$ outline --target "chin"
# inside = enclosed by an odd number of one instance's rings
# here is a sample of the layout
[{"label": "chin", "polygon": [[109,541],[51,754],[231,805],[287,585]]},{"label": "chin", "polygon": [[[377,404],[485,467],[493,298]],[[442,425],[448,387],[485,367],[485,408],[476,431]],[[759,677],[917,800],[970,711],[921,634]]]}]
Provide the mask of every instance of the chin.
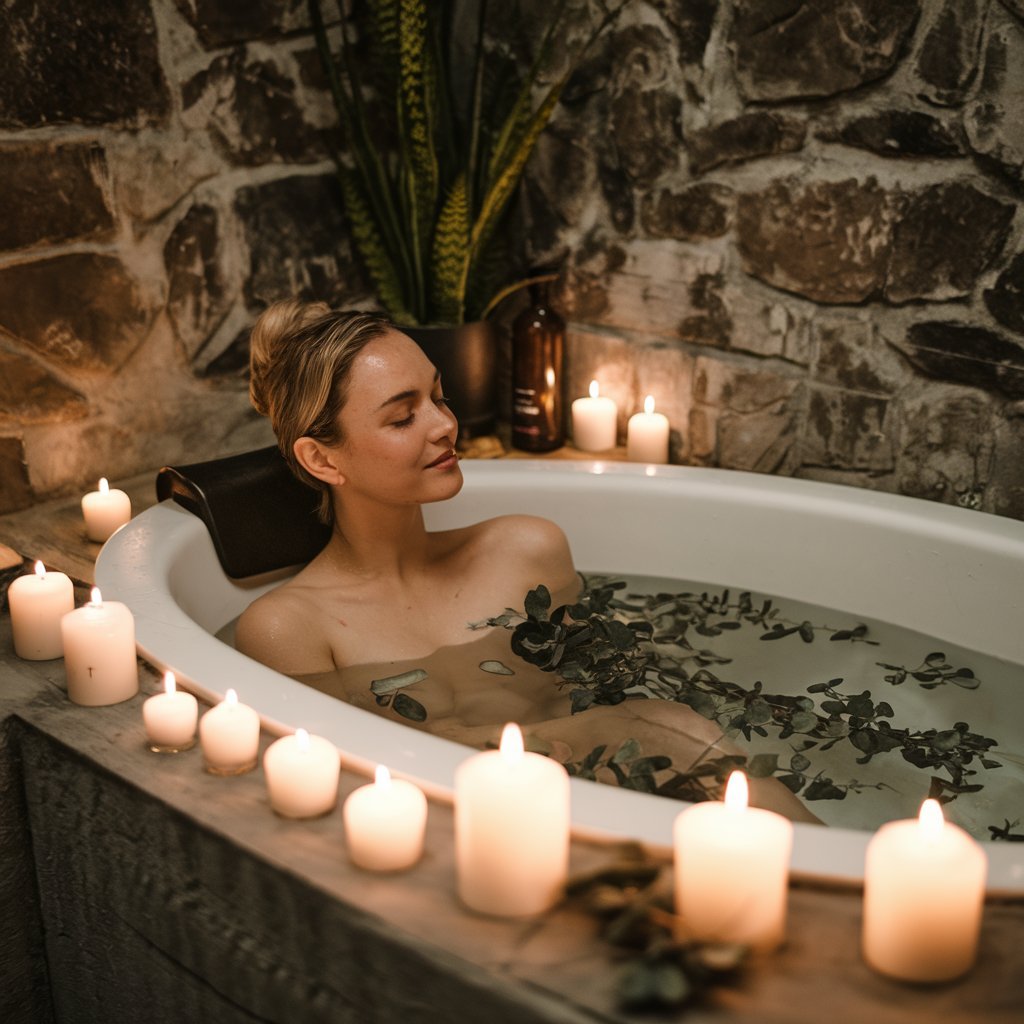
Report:
[{"label": "chin", "polygon": [[457,495],[463,487],[464,479],[460,467],[457,465],[441,479],[435,482],[431,489],[431,496],[424,499],[425,503],[428,503],[447,500]]}]

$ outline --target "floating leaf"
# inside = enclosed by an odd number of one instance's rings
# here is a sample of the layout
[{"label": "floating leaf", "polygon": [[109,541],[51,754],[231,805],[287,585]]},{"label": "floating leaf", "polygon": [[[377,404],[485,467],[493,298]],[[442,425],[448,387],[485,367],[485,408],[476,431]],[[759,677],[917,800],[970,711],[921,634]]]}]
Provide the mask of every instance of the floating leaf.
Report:
[{"label": "floating leaf", "polygon": [[493,660],[487,660],[479,663],[479,668],[484,671],[493,674],[507,676],[515,675],[514,670],[504,665],[501,661]]},{"label": "floating leaf", "polygon": [[611,760],[612,764],[620,764],[633,760],[639,756],[641,752],[641,748],[639,743],[636,739],[630,738],[623,742],[613,756]]},{"label": "floating leaf", "polygon": [[748,774],[753,778],[767,778],[771,776],[777,768],[778,762],[778,754],[756,754],[749,762],[747,768]]},{"label": "floating leaf", "polygon": [[427,718],[427,712],[424,706],[418,701],[404,693],[400,693],[395,696],[393,704],[393,710],[406,719],[417,722],[424,722]]},{"label": "floating leaf", "polygon": [[379,697],[419,682],[427,678],[428,674],[425,670],[418,668],[400,674],[372,681],[369,688],[373,694]]}]

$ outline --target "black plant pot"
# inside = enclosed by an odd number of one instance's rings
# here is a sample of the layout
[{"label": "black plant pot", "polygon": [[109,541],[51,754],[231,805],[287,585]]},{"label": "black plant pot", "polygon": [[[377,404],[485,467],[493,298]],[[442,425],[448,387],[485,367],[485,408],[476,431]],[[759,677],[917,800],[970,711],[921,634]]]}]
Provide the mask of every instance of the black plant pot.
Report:
[{"label": "black plant pot", "polygon": [[444,392],[459,423],[459,434],[464,437],[474,437],[493,433],[496,423],[497,387],[497,331],[489,321],[476,321],[453,327],[437,326],[404,326],[399,328],[417,343],[440,372]]}]

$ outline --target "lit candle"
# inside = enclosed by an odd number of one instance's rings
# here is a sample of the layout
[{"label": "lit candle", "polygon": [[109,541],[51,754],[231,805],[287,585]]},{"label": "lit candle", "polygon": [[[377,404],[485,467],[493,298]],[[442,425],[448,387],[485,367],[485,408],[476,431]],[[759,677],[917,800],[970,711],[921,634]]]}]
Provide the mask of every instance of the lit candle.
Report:
[{"label": "lit candle", "polygon": [[764,951],[775,948],[784,939],[788,877],[793,831],[791,822],[775,812],[749,807],[746,775],[736,770],[729,778],[724,802],[699,803],[679,813],[674,823],[675,905],[683,936],[703,941],[740,944]]},{"label": "lit candle", "polygon": [[353,863],[362,868],[378,871],[395,871],[409,868],[419,860],[422,853],[427,815],[427,802],[422,790],[406,780],[393,780],[385,765],[377,765],[374,783],[360,787],[350,794],[342,807],[348,853]]},{"label": "lit candle", "polygon": [[93,586],[89,604],[65,614],[61,621],[62,640],[69,698],[76,703],[88,706],[115,704],[133,697],[138,691],[138,671],[136,658],[134,620],[130,610],[122,603],[102,600],[100,590]]},{"label": "lit candle", "polygon": [[573,442],[576,448],[583,451],[605,451],[615,447],[617,436],[617,406],[612,399],[599,396],[598,382],[594,379],[589,386],[589,397],[581,397],[572,402]]},{"label": "lit candle", "polygon": [[14,649],[17,656],[27,660],[47,660],[61,657],[63,652],[61,621],[63,615],[74,609],[73,586],[68,576],[61,572],[47,572],[42,562],[37,560],[34,572],[14,579],[7,590],[12,625]]},{"label": "lit candle", "polygon": [[310,818],[328,813],[336,804],[339,781],[340,755],[336,747],[329,741],[299,728],[294,735],[282,737],[270,745],[265,752],[263,763],[271,806],[280,815],[291,818]]},{"label": "lit candle", "polygon": [[870,841],[866,856],[862,949],[868,965],[887,975],[914,982],[936,982],[954,979],[968,971],[975,961],[981,922],[988,859],[980,845],[958,826],[945,822],[939,802],[928,798],[922,805],[919,818],[885,823]]},{"label": "lit candle", "polygon": [[238,775],[252,770],[257,763],[260,729],[260,720],[255,710],[239,701],[235,690],[228,688],[223,701],[208,710],[199,722],[200,741],[206,768],[211,774],[226,775]]},{"label": "lit candle", "polygon": [[499,750],[474,754],[458,766],[455,773],[455,827],[459,898],[471,909],[500,916],[515,917],[533,915],[551,908],[562,896],[567,875],[569,851],[570,792],[568,773],[560,763],[538,754],[524,751],[522,732],[512,723],[505,726]]},{"label": "lit candle", "polygon": [[97,542],[104,542],[118,529],[131,519],[131,503],[129,497],[122,489],[110,489],[106,478],[100,478],[97,490],[84,495],[81,503],[88,539]]},{"label": "lit candle", "polygon": [[164,675],[164,692],[149,697],[143,704],[143,720],[151,751],[162,753],[174,753],[189,749],[194,745],[198,713],[198,702],[192,694],[177,690],[175,674],[169,671]]},{"label": "lit candle", "polygon": [[627,457],[629,461],[661,464],[668,462],[669,440],[669,421],[663,414],[654,411],[654,398],[649,394],[645,399],[643,412],[631,416],[627,425]]}]

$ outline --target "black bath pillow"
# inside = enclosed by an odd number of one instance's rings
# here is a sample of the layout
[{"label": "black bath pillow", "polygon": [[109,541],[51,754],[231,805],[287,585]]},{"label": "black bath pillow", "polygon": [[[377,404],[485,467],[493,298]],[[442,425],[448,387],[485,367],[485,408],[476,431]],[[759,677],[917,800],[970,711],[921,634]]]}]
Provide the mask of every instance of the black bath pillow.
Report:
[{"label": "black bath pillow", "polygon": [[291,472],[277,447],[273,446],[243,454],[195,464],[160,469],[156,480],[158,502],[170,498],[203,520],[207,527],[220,562],[227,576],[238,579],[309,562],[327,543],[331,528],[317,520],[318,493],[298,480]]}]

